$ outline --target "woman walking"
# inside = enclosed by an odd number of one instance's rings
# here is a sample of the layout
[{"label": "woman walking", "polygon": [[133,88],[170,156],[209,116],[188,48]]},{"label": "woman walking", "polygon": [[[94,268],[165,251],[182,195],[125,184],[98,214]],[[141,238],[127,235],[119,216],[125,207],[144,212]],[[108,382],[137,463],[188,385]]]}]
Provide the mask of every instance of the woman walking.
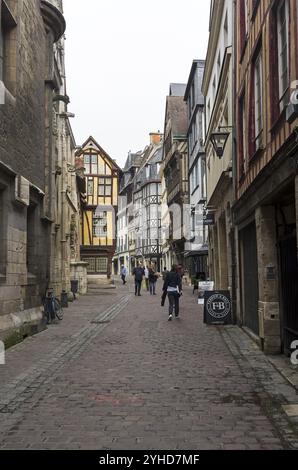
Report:
[{"label": "woman walking", "polygon": [[173,266],[171,271],[167,274],[165,282],[164,281],[163,291],[167,293],[169,301],[169,316],[168,320],[171,321],[173,317],[173,311],[175,308],[175,317],[178,318],[179,316],[179,300],[181,295],[182,289],[182,283],[181,276],[177,272],[176,266]]},{"label": "woman walking", "polygon": [[153,268],[150,268],[149,271],[149,279],[150,295],[156,295],[156,286],[157,278],[158,278]]}]

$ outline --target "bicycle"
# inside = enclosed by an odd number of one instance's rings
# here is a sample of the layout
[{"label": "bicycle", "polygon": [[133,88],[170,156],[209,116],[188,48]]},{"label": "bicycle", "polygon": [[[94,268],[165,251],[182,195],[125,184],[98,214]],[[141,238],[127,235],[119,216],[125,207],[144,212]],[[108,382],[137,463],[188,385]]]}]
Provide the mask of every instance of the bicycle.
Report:
[{"label": "bicycle", "polygon": [[47,321],[47,325],[48,324],[52,323],[55,319],[56,318],[61,321],[63,318],[63,310],[60,302],[54,295],[53,289],[49,289],[46,294],[45,298],[44,299],[44,313],[46,317]]}]

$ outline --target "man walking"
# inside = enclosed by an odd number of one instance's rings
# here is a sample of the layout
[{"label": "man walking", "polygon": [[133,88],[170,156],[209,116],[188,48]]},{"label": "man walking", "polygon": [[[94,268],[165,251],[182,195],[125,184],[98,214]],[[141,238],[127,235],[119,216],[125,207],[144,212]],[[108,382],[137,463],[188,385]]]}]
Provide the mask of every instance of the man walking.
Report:
[{"label": "man walking", "polygon": [[149,269],[147,265],[144,271],[145,274],[145,278],[146,288],[149,293]]},{"label": "man walking", "polygon": [[181,295],[182,289],[182,283],[181,276],[177,272],[176,266],[173,266],[171,272],[167,276],[163,287],[163,291],[167,293],[169,301],[169,316],[168,320],[171,321],[173,317],[173,310],[175,307],[175,317],[178,318],[179,316],[179,300]]},{"label": "man walking", "polygon": [[141,262],[140,265],[133,270],[133,274],[135,277],[135,296],[141,296],[141,287],[143,279],[143,278],[145,274],[144,267],[143,269]]},{"label": "man walking", "polygon": [[[165,302],[167,295],[167,291],[165,290],[163,290],[161,300],[161,306],[164,307]],[[165,266],[164,269],[162,273],[163,281],[164,283],[169,272]]]},{"label": "man walking", "polygon": [[126,283],[127,270],[125,266],[123,264],[121,267],[121,278],[123,282],[123,285],[127,284]]}]

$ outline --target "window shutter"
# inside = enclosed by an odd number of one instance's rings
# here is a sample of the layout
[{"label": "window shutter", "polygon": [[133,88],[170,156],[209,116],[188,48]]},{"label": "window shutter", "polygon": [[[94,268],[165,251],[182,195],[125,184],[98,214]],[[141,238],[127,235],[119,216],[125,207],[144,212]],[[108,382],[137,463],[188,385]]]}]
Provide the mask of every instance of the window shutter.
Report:
[{"label": "window shutter", "polygon": [[279,100],[278,65],[278,49],[277,30],[277,26],[276,11],[272,8],[269,15],[269,56],[270,78],[269,76],[270,84],[270,99],[271,121],[271,125],[273,125],[278,117],[279,111]]},{"label": "window shutter", "polygon": [[248,142],[248,146],[249,158],[251,159],[254,155],[256,150],[255,143],[255,74],[254,63],[252,63],[251,68],[250,86],[249,99],[249,117]]},{"label": "window shutter", "polygon": [[239,7],[240,27],[240,49],[239,54],[241,59],[243,51],[245,45],[246,35],[246,30],[245,19],[246,21],[245,14],[245,0],[239,0]]},{"label": "window shutter", "polygon": [[244,146],[243,137],[244,133],[243,124],[244,104],[245,96],[244,94],[239,98],[238,105],[238,127],[239,131],[238,148],[238,162],[239,180],[241,180],[244,174]]}]

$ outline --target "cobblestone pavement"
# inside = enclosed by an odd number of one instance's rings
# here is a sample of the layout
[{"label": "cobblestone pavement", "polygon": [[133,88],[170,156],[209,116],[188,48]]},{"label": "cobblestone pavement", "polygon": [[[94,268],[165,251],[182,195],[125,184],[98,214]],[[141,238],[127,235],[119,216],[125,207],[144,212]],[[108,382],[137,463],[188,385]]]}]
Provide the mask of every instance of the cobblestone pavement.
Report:
[{"label": "cobblestone pavement", "polygon": [[144,291],[141,298],[132,295],[132,285],[123,287],[119,285],[115,291],[104,291],[98,295],[87,295],[70,307],[62,323],[52,326],[46,331],[25,341],[7,352],[7,365],[0,367],[0,449],[161,449],[166,450],[201,449],[279,449],[298,448],[298,418],[289,418],[283,411],[282,405],[298,403],[297,392],[278,371],[273,362],[262,354],[247,335],[236,327],[214,327],[203,325],[202,310],[197,304],[190,290],[186,289],[182,300],[181,319],[167,322],[167,309],[160,308],[160,296],[150,296]]}]

